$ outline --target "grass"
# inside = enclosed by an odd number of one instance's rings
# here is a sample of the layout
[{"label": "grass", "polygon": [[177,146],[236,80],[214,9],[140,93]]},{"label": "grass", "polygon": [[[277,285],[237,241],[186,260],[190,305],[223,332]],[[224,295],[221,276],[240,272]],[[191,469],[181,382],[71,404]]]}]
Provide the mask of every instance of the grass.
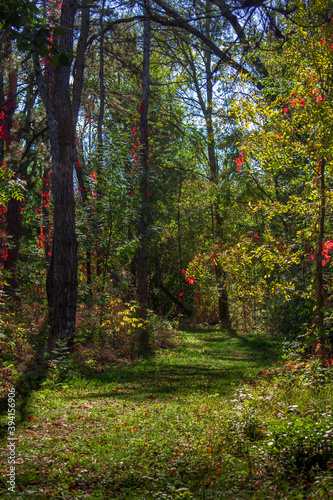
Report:
[{"label": "grass", "polygon": [[[282,372],[276,368],[281,359],[280,342],[258,335],[238,335],[230,330],[187,327],[180,331],[176,348],[159,351],[154,358],[147,360],[115,360],[103,366],[92,363],[87,356],[79,372],[75,364],[68,365],[61,383],[57,369],[33,391],[28,390],[17,397],[16,430],[17,444],[16,493],[7,492],[8,455],[6,433],[4,433],[0,488],[1,498],[35,498],[74,499],[78,498],[135,500],[162,499],[284,499],[333,498],[333,459],[330,442],[333,421],[331,412],[332,385],[326,381],[329,374],[318,366],[284,365]],[[1,423],[5,426],[8,418],[4,412]],[[303,378],[306,369],[313,371]]]}]

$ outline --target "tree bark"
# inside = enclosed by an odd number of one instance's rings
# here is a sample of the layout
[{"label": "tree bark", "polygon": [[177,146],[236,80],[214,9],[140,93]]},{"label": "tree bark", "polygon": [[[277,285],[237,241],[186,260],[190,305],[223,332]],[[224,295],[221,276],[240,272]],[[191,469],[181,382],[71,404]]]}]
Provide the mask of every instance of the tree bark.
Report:
[{"label": "tree bark", "polygon": [[19,300],[17,293],[19,285],[17,277],[17,266],[19,251],[19,247],[21,235],[21,217],[20,208],[21,204],[19,200],[12,198],[8,201],[6,216],[6,236],[10,237],[7,258],[4,260],[3,267],[9,274],[6,279],[7,283],[5,289],[9,296],[15,300]]},{"label": "tree bark", "polygon": [[[75,158],[74,165],[75,171],[77,178],[82,202],[84,206],[88,204],[88,199],[89,190],[85,175],[84,165],[83,161],[79,161],[78,151],[76,146],[75,151]],[[86,254],[86,273],[87,285],[91,285],[92,281],[92,275],[91,264],[92,260],[91,251],[87,249]],[[90,296],[92,296],[92,292],[90,289]],[[83,160],[82,156],[80,160]]]},{"label": "tree bark", "polygon": [[[104,72],[104,34],[103,29],[104,7],[104,0],[103,0],[100,18],[100,35],[99,58],[99,71],[100,101],[98,120],[97,125],[98,147],[98,155],[97,178],[97,200],[102,196],[100,190],[102,163],[103,161],[103,127],[105,103],[105,95]],[[97,259],[96,270],[97,276],[101,276],[103,273],[103,262],[102,251],[99,246],[97,249]],[[99,285],[99,291],[102,291],[102,287]],[[96,225],[98,228],[98,222],[96,219]]]},{"label": "tree bark", "polygon": [[0,166],[2,166],[4,158],[4,137],[5,121],[4,100],[4,86],[3,75],[1,71],[0,73]]},{"label": "tree bark", "polygon": [[182,293],[183,289],[183,276],[182,272],[183,268],[182,252],[182,248],[181,215],[181,206],[182,184],[182,172],[180,169],[179,174],[179,192],[178,196],[177,215],[177,223],[178,243],[179,265],[179,292]]},{"label": "tree bark", "polygon": [[[218,166],[215,149],[215,139],[213,125],[213,84],[211,62],[212,54],[211,50],[207,48],[205,51],[205,60],[206,82],[206,106],[203,110],[205,115],[207,135],[209,165],[212,183],[213,181],[216,185],[218,181]],[[210,38],[210,30],[211,20],[209,15],[207,15],[206,22],[206,36]],[[211,4],[210,0],[206,0],[206,9],[208,13],[211,9]]]},{"label": "tree bark", "polygon": [[[20,300],[17,293],[19,285],[17,277],[17,266],[21,234],[21,204],[19,200],[13,198],[8,201],[6,216],[6,235],[9,240],[10,246],[8,249],[8,254],[3,266],[8,273],[6,291],[14,300]],[[8,78],[8,95],[5,110],[5,158],[10,154],[11,148],[13,138],[11,132],[15,110],[17,106],[17,75],[16,71],[12,69],[9,73]],[[15,172],[17,166],[9,163],[9,167]],[[13,178],[15,181],[16,174]]]},{"label": "tree bark", "polygon": [[43,201],[42,212],[42,218],[41,235],[43,239],[44,250],[47,263],[50,264],[51,252],[51,240],[52,228],[50,222],[49,200],[50,198],[50,169],[48,165],[44,167],[43,175],[42,194]]},{"label": "tree bark", "polygon": [[[206,89],[206,106],[203,110],[205,115],[207,135],[208,158],[210,171],[211,180],[217,187],[219,183],[219,167],[216,155],[215,137],[213,123],[213,93],[212,64],[212,52],[208,47],[205,52]],[[218,293],[218,300],[219,316],[220,322],[226,326],[230,326],[230,320],[228,298],[228,294],[225,283],[226,274],[221,265],[217,261],[215,269],[215,274],[217,279]],[[216,237],[223,238],[223,222],[219,212],[219,195],[213,209],[214,213]],[[207,15],[206,22],[206,36],[211,37],[211,19]],[[206,0],[206,11],[211,12],[211,0]]]},{"label": "tree bark", "polygon": [[231,324],[229,308],[229,304],[228,295],[225,283],[226,281],[226,276],[224,271],[219,263],[216,264],[215,272],[217,280],[218,288],[219,296],[218,294],[218,299],[219,315],[220,321],[224,326],[229,327]]},{"label": "tree bark", "polygon": [[81,101],[84,79],[85,58],[90,22],[90,15],[89,0],[83,0],[82,2],[81,27],[80,34],[77,46],[76,55],[73,72],[73,82],[72,105],[74,127],[76,127],[77,120]]},{"label": "tree bark", "polygon": [[[140,143],[141,147],[140,162],[140,195],[141,203],[138,227],[139,248],[137,254],[137,294],[140,310],[140,314],[143,319],[147,318],[148,295],[147,245],[148,229],[148,184],[147,180],[149,167],[148,119],[149,94],[150,84],[149,80],[150,64],[150,19],[146,8],[145,12],[144,29],[143,52],[142,100],[140,106]],[[150,352],[149,337],[149,331],[145,325],[140,332],[139,341],[139,346],[141,353],[145,355]]]},{"label": "tree bark", "polygon": [[[74,130],[76,127],[81,100],[84,80],[85,57],[87,46],[87,42],[89,33],[90,19],[90,13],[89,0],[82,0],[81,21],[81,27],[80,34],[77,46],[76,55],[73,72],[72,112],[73,116]],[[78,152],[76,146],[74,154],[74,166],[80,190],[83,206],[88,202],[88,190],[84,172],[84,166],[82,160],[80,163]],[[90,285],[92,281],[91,264],[91,251],[87,249],[86,256],[86,270],[87,284]]]},{"label": "tree bark", "polygon": [[324,334],[324,292],[323,269],[323,259],[322,255],[325,230],[326,201],[325,190],[325,165],[326,163],[324,159],[319,159],[319,186],[320,196],[319,219],[319,227],[317,245],[318,245],[315,262],[316,264],[316,294],[317,316],[317,322],[319,337],[323,340]]},{"label": "tree bark", "polygon": [[[54,80],[50,86],[45,85],[37,54],[34,58],[38,86],[46,111],[48,120],[52,159],[52,191],[54,203],[54,225],[51,260],[47,275],[47,291],[50,327],[49,348],[54,348],[58,340],[63,339],[69,348],[73,346],[76,317],[77,285],[77,241],[75,229],[75,205],[73,187],[73,164],[75,152],[75,137],[72,108],[70,96],[70,67],[59,65],[54,69]],[[60,26],[65,34],[58,37],[58,51],[67,54],[71,54],[73,47],[73,28],[77,4],[77,0],[64,0],[61,9]]]},{"label": "tree bark", "polygon": [[97,127],[98,142],[99,156],[99,160],[102,161],[103,136],[103,122],[104,118],[105,98],[104,73],[104,35],[103,28],[104,6],[104,0],[102,4],[102,9],[100,19],[100,35],[99,58],[99,76],[100,98],[100,103],[98,120]]}]

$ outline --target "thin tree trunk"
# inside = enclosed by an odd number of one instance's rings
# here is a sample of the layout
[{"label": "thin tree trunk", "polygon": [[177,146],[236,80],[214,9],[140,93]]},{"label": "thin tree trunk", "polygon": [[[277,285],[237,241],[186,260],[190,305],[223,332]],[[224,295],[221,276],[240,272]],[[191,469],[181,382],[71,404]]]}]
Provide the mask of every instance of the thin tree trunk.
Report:
[{"label": "thin tree trunk", "polygon": [[[4,142],[5,132],[5,113],[4,90],[4,84],[3,75],[4,74],[0,73],[0,168],[2,168],[4,159],[4,148],[5,140]],[[4,205],[0,205],[0,259],[0,263],[3,267],[3,262],[7,253],[6,251],[4,238],[5,228],[5,224],[6,208]],[[2,290],[2,283],[0,283],[0,286]]]},{"label": "thin tree trunk", "polygon": [[191,312],[175,297],[174,296],[163,284],[154,277],[152,277],[152,281],[165,293],[180,310],[187,316],[191,316]]},{"label": "thin tree trunk", "polygon": [[[211,58],[212,54],[210,49],[206,48],[205,51],[205,55],[206,85],[206,95],[207,103],[205,108],[203,111],[205,114],[207,134],[208,150],[208,156],[210,169],[211,179],[213,183],[217,184],[218,180],[218,165],[215,152],[215,139],[213,125],[213,85],[211,63]],[[210,38],[210,30],[211,20],[209,14],[206,19],[206,36]],[[206,10],[208,13],[211,9],[211,4],[210,0],[206,0]]]},{"label": "thin tree trunk", "polygon": [[[213,85],[211,63],[211,50],[207,48],[205,54],[205,66],[207,82],[206,87],[206,96],[207,104],[204,110],[205,114],[207,135],[207,140],[208,156],[210,171],[211,181],[217,186],[219,182],[219,167],[216,155],[215,137],[213,123]],[[228,293],[226,287],[226,274],[221,265],[217,261],[215,271],[217,280],[218,292],[218,305],[220,322],[226,326],[230,326],[230,320],[228,298]],[[215,228],[216,236],[222,238],[223,234],[223,222],[219,212],[219,196],[213,209],[215,222]],[[207,15],[206,22],[206,36],[210,37],[210,31],[211,19]],[[210,12],[211,8],[211,4],[210,0],[206,0],[206,11]],[[212,226],[214,229],[214,224],[212,221]]]},{"label": "thin tree trunk", "polygon": [[102,9],[100,19],[100,35],[99,58],[99,76],[100,98],[100,104],[97,128],[98,142],[99,160],[102,161],[103,137],[103,122],[104,118],[105,98],[104,73],[104,35],[103,28],[104,6],[104,0],[102,4]]},{"label": "thin tree trunk", "polygon": [[[140,214],[138,228],[139,248],[137,254],[137,295],[140,308],[140,315],[145,320],[147,316],[148,294],[147,246],[148,220],[148,181],[147,183],[149,163],[148,122],[149,90],[150,84],[149,80],[150,62],[150,19],[146,9],[145,13],[143,49],[143,66],[142,89],[142,99],[140,107],[140,143],[141,147],[140,162],[140,195],[141,201]],[[149,332],[146,326],[142,328],[139,338],[139,347],[142,354],[146,354],[150,352],[149,339]]]},{"label": "thin tree trunk", "polygon": [[42,215],[42,235],[44,242],[44,246],[45,256],[48,263],[50,263],[51,253],[51,240],[52,228],[50,224],[50,213],[49,209],[50,189],[50,170],[49,166],[45,166],[43,174],[42,196],[43,200]]},{"label": "thin tree trunk", "polygon": [[[81,101],[84,79],[85,58],[90,22],[90,13],[89,0],[82,0],[81,29],[76,52],[76,56],[73,73],[74,77],[73,85],[72,106],[74,129],[76,128],[77,120]],[[75,149],[74,166],[80,190],[83,205],[86,205],[88,200],[88,191],[87,184],[85,181],[84,166],[82,160],[80,163],[77,147]],[[91,266],[91,251],[87,249],[86,256],[86,270],[87,284],[91,285],[92,281]]]},{"label": "thin tree trunk", "polygon": [[318,246],[316,256],[316,294],[317,316],[317,325],[320,338],[323,339],[324,333],[324,293],[323,270],[323,259],[322,255],[325,230],[326,201],[325,192],[325,159],[319,159],[319,178],[320,200],[319,217]]},{"label": "thin tree trunk", "polygon": [[[81,199],[84,206],[88,204],[88,200],[89,190],[87,183],[85,179],[85,174],[83,161],[79,161],[78,151],[76,146],[75,151],[75,157],[74,166],[78,182],[79,188],[81,195]],[[88,249],[86,252],[86,271],[87,285],[91,285],[92,281],[91,260],[91,251]],[[92,292],[90,289],[90,294],[92,297]]]},{"label": "thin tree trunk", "polygon": [[183,268],[182,253],[182,242],[181,221],[181,206],[182,184],[182,170],[180,170],[179,173],[179,193],[178,198],[177,215],[178,237],[178,242],[179,264],[179,289],[180,293],[182,293],[183,287],[183,276],[182,272]]},{"label": "thin tree trunk", "polygon": [[[228,293],[226,286],[226,274],[221,264],[217,261],[216,263],[215,272],[218,290],[218,300],[219,318],[221,323],[225,326],[230,326],[231,324]],[[215,217],[217,233],[221,235],[222,231],[223,223],[219,214],[218,207],[217,205],[215,208]]]},{"label": "thin tree trunk", "polygon": [[[4,263],[4,268],[9,274],[7,278],[7,285],[6,290],[9,295],[16,300],[20,300],[17,292],[19,285],[17,277],[17,266],[21,234],[21,204],[19,200],[13,198],[8,201],[6,216],[6,235],[9,240],[10,246],[8,249],[8,255]],[[7,157],[11,151],[12,137],[11,132],[15,110],[17,106],[17,74],[15,70],[10,70],[8,77],[8,96],[6,104],[5,121],[6,119],[5,130],[5,153]],[[9,165],[14,172],[16,165]]]},{"label": "thin tree trunk", "polygon": [[219,314],[220,321],[223,325],[227,327],[231,325],[229,306],[228,295],[225,283],[226,281],[226,276],[221,266],[217,263],[215,271],[218,284],[218,288],[219,294],[218,298]]},{"label": "thin tree trunk", "polygon": [[[104,72],[104,33],[103,29],[104,7],[104,2],[103,0],[100,21],[100,39],[99,54],[100,58],[99,63],[99,73],[100,95],[100,103],[98,121],[97,125],[98,145],[98,156],[97,179],[97,199],[99,199],[101,195],[100,191],[101,175],[103,159],[103,127],[105,103],[105,95]],[[101,276],[103,273],[103,261],[101,248],[97,248],[97,259],[96,270],[97,276]],[[96,221],[96,225],[98,228],[98,221]],[[100,292],[102,287],[100,285]]]},{"label": "thin tree trunk", "polygon": [[74,127],[76,127],[77,120],[80,106],[84,79],[85,57],[87,46],[87,41],[89,32],[90,20],[90,13],[89,0],[83,0],[81,3],[82,7],[81,12],[81,25],[80,34],[77,46],[76,55],[73,72],[74,79],[73,84],[72,104],[72,108]]},{"label": "thin tree trunk", "polygon": [[17,277],[17,266],[21,233],[21,224],[20,201],[13,198],[8,201],[6,216],[6,233],[7,237],[10,237],[10,246],[8,249],[8,254],[3,266],[5,270],[9,272],[9,276],[7,278],[7,282],[6,291],[10,296],[16,300],[20,300],[17,292],[19,285]]},{"label": "thin tree trunk", "polygon": [[0,166],[2,166],[4,159],[4,141],[5,121],[4,98],[4,86],[3,75],[4,74],[0,73]]}]

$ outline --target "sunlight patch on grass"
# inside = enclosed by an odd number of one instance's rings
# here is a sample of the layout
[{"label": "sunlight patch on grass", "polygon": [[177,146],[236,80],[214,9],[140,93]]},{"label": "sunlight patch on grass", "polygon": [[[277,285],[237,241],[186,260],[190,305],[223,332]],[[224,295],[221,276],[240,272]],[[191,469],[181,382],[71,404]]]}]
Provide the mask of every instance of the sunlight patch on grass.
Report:
[{"label": "sunlight patch on grass", "polygon": [[[59,383],[46,381],[40,390],[31,394],[17,431],[19,455],[17,483],[22,493],[29,491],[38,498],[103,498],[151,500],[202,499],[261,498],[314,498],[320,488],[305,482],[291,481],[287,470],[279,458],[279,432],[287,434],[291,448],[298,445],[297,435],[291,432],[297,420],[306,416],[309,432],[322,420],[318,433],[329,432],[330,417],[325,417],[333,394],[326,386],[303,387],[291,370],[286,370],[283,380],[270,366],[274,359],[276,364],[280,354],[274,342],[254,337],[240,337],[230,332],[202,329],[199,333],[192,330],[181,332],[182,343],[176,348],[158,352],[154,358],[115,366],[109,366],[103,371],[88,370],[76,378]],[[330,488],[330,468],[320,480]],[[300,450],[288,467],[298,467]],[[3,480],[0,487],[3,499],[8,497]],[[3,461],[0,468],[5,472],[7,465]],[[307,464],[307,454],[302,459]],[[258,379],[259,370],[264,374]]]}]

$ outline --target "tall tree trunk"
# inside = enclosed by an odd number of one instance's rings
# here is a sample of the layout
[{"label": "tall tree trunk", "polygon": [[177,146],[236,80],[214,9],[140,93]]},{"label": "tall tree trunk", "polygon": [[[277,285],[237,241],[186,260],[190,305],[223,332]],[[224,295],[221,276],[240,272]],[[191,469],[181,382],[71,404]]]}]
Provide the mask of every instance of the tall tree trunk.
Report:
[{"label": "tall tree trunk", "polygon": [[[3,74],[4,73],[0,72],[0,166],[2,166],[4,159],[4,140],[5,120],[4,99],[4,85]],[[2,67],[1,70],[2,72]]]},{"label": "tall tree trunk", "polygon": [[[104,70],[104,34],[103,29],[104,7],[104,0],[103,0],[100,21],[100,35],[99,58],[99,75],[100,97],[100,103],[97,127],[98,143],[98,156],[97,179],[97,199],[99,199],[101,195],[100,189],[103,158],[103,123],[104,119],[105,97]],[[97,250],[97,261],[96,270],[97,276],[101,276],[103,272],[103,260],[100,246]],[[96,226],[98,229],[98,222],[96,219]],[[98,290],[103,291],[101,285]]]},{"label": "tall tree trunk", "polygon": [[[216,185],[218,181],[218,169],[219,171],[215,150],[215,139],[213,125],[213,84],[211,62],[212,53],[210,49],[206,47],[205,52],[205,60],[206,82],[206,106],[203,111],[205,115],[208,147],[208,155],[211,179]],[[207,15],[206,20],[206,36],[210,38],[210,30],[211,20],[210,15]],[[211,4],[210,0],[206,0],[206,9],[208,13],[211,9]]]},{"label": "tall tree trunk", "polygon": [[[212,63],[211,59],[212,53],[210,49],[206,47],[205,54],[206,88],[206,108],[203,110],[205,115],[207,135],[207,139],[208,157],[211,181],[217,186],[219,182],[219,167],[216,155],[215,137],[213,123],[213,94]],[[226,274],[219,262],[216,262],[215,273],[217,279],[218,293],[218,300],[219,316],[220,322],[226,326],[230,326],[230,320],[228,298],[228,294],[225,283],[226,281]],[[223,221],[219,212],[219,195],[217,198],[214,208],[215,230],[216,236],[222,239],[223,235]],[[207,15],[206,22],[206,36],[211,37],[210,29],[211,21],[210,15]],[[206,11],[211,12],[211,4],[210,0],[206,0]]]},{"label": "tall tree trunk", "polygon": [[[51,260],[47,275],[47,291],[50,325],[49,348],[54,347],[59,339],[64,339],[69,348],[73,346],[76,317],[77,285],[77,241],[75,229],[75,205],[73,187],[73,164],[75,152],[75,139],[74,124],[70,94],[70,67],[59,65],[54,71],[54,80],[50,86],[45,85],[38,57],[35,53],[34,58],[38,86],[47,114],[51,147],[53,180],[52,187],[54,206],[54,227]],[[63,0],[61,11],[60,26],[65,34],[58,37],[58,51],[68,54],[72,53],[73,47],[73,27],[77,4],[77,0]]]},{"label": "tall tree trunk", "polygon": [[[81,23],[81,28],[76,53],[76,57],[73,72],[74,79],[73,83],[72,106],[74,129],[76,128],[77,120],[81,101],[84,79],[85,58],[90,22],[90,15],[89,0],[82,0]],[[88,201],[88,192],[89,192],[85,178],[83,159],[83,154],[80,162],[79,158],[78,150],[76,146],[75,151],[74,165],[83,204],[86,205]],[[92,281],[91,268],[91,251],[87,249],[86,256],[86,268],[87,284],[90,285]]]},{"label": "tall tree trunk", "polygon": [[49,264],[51,256],[51,240],[52,228],[50,222],[49,200],[50,198],[50,169],[48,165],[44,167],[43,175],[42,194],[43,201],[42,212],[42,218],[41,235],[43,239],[44,249],[46,260]]},{"label": "tall tree trunk", "polygon": [[90,10],[91,2],[88,0],[82,0],[81,5],[82,6],[81,13],[81,29],[76,51],[76,56],[73,71],[73,81],[72,104],[72,108],[74,128],[76,127],[78,115],[80,107],[84,80],[85,57],[87,46],[87,41],[89,33],[90,19]]},{"label": "tall tree trunk", "polygon": [[[81,195],[81,199],[84,206],[88,204],[89,196],[89,191],[88,184],[86,180],[83,159],[82,157],[80,162],[79,159],[78,152],[76,146],[75,151],[75,158],[74,165],[80,191]],[[87,285],[91,285],[92,281],[92,277],[91,264],[92,258],[90,248],[86,252],[86,271]],[[92,298],[92,292],[90,289],[90,294]]]},{"label": "tall tree trunk", "polygon": [[182,251],[182,243],[181,220],[181,206],[182,184],[182,171],[180,168],[179,175],[179,189],[177,209],[177,221],[178,243],[179,265],[179,290],[181,294],[183,290],[183,277],[184,279],[182,272],[183,268]]},{"label": "tall tree trunk", "polygon": [[[4,159],[4,148],[5,126],[5,113],[4,90],[4,82],[3,75],[0,71],[0,168],[2,168]],[[5,215],[6,208],[4,205],[0,205],[0,257],[0,261],[1,267],[3,267],[3,263],[6,252],[4,237],[5,229]],[[2,283],[0,283],[0,289],[2,289]],[[0,70],[2,71],[2,66]]]},{"label": "tall tree trunk", "polygon": [[[10,245],[7,258],[4,262],[4,269],[8,272],[6,292],[15,300],[19,300],[17,292],[19,286],[17,276],[17,266],[21,234],[21,204],[19,200],[13,198],[8,201],[6,216],[6,235],[9,240]],[[6,123],[5,128],[5,153],[6,157],[10,154],[12,141],[11,129],[12,129],[15,110],[17,106],[17,75],[16,71],[12,69],[9,73],[8,78],[8,93],[5,116]],[[9,167],[15,172],[17,165],[9,163]],[[14,181],[16,176],[14,174]]]},{"label": "tall tree trunk", "polygon": [[104,35],[103,28],[104,6],[104,0],[103,0],[101,13],[100,20],[100,35],[99,58],[99,71],[100,103],[98,121],[97,126],[98,144],[99,160],[102,161],[103,157],[102,151],[103,147],[103,123],[104,117],[105,97],[104,74]]},{"label": "tall tree trunk", "polygon": [[10,246],[8,249],[7,257],[4,261],[3,268],[10,273],[6,279],[7,281],[6,291],[10,296],[16,300],[19,300],[17,293],[19,286],[17,276],[17,266],[19,251],[19,247],[21,235],[21,220],[20,201],[13,198],[8,201],[6,216],[6,236],[10,238]]},{"label": "tall tree trunk", "polygon": [[316,294],[317,316],[317,323],[319,336],[322,340],[324,336],[324,293],[323,270],[323,259],[322,255],[325,230],[326,201],[325,192],[325,165],[326,163],[324,159],[320,159],[318,168],[319,180],[320,203],[319,212],[319,224],[318,239],[317,243],[318,245],[315,262],[316,267],[315,271],[316,275]]},{"label": "tall tree trunk", "polygon": [[[148,112],[150,83],[149,79],[150,65],[150,19],[146,8],[145,12],[143,50],[143,65],[142,88],[142,98],[140,108],[140,143],[141,147],[140,162],[140,197],[141,203],[138,227],[139,248],[137,254],[137,295],[140,308],[140,315],[145,320],[147,316],[148,294],[147,246],[148,226],[148,186],[149,154],[148,131]],[[146,354],[150,352],[149,339],[149,331],[145,326],[141,331],[139,338],[139,346],[142,354]]]}]

